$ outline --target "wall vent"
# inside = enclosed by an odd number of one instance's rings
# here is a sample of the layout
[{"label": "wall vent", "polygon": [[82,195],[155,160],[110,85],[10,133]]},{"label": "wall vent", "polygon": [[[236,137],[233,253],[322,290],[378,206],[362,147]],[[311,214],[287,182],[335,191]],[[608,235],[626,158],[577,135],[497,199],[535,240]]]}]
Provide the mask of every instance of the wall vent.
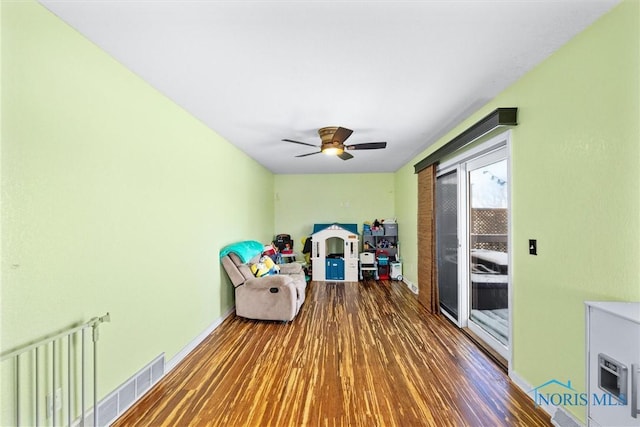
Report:
[{"label": "wall vent", "polygon": [[558,407],[554,413],[551,422],[554,426],[563,427],[582,427],[582,424],[580,423],[573,417],[562,407]]},{"label": "wall vent", "polygon": [[101,426],[108,425],[109,422],[114,419],[118,416],[118,395],[114,394],[107,398],[102,400],[98,405],[99,409],[98,416],[98,425]]},{"label": "wall vent", "polygon": [[410,290],[415,294],[418,294],[418,289],[416,285],[410,281],[405,278],[403,281],[409,289]]},{"label": "wall vent", "polygon": [[[98,403],[98,426],[107,426],[111,424],[128,409],[148,391],[164,376],[165,370],[165,354],[163,353],[158,356]],[[88,427],[93,427],[93,408],[85,416],[85,421],[84,425]],[[73,425],[77,427],[81,424],[79,418]]]}]

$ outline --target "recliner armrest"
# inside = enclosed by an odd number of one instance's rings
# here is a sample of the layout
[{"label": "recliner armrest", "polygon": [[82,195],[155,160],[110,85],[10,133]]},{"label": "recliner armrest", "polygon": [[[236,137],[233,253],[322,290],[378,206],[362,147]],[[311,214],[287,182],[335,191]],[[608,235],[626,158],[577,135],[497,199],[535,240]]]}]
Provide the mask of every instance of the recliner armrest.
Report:
[{"label": "recliner armrest", "polygon": [[297,263],[290,263],[286,264],[281,264],[279,265],[280,269],[280,274],[283,274],[288,275],[301,273],[304,274],[303,271],[301,264]]}]

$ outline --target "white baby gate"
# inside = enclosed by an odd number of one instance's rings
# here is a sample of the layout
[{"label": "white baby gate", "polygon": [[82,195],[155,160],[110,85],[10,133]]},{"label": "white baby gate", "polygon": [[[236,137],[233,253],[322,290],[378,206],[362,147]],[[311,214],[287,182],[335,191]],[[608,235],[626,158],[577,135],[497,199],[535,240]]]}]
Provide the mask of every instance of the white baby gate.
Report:
[{"label": "white baby gate", "polygon": [[[98,328],[101,323],[111,321],[108,313],[103,316],[94,318],[78,326],[73,327],[16,349],[1,354],[0,362],[7,363],[12,360],[13,375],[15,379],[13,392],[14,422],[16,426],[27,425],[32,426],[47,425],[84,426],[88,415],[86,404],[86,358],[91,363],[93,394],[93,419],[92,426],[98,426],[97,383],[97,373],[98,359],[97,344],[99,336]],[[89,346],[86,345],[85,330],[92,328],[92,357],[87,357]]]}]

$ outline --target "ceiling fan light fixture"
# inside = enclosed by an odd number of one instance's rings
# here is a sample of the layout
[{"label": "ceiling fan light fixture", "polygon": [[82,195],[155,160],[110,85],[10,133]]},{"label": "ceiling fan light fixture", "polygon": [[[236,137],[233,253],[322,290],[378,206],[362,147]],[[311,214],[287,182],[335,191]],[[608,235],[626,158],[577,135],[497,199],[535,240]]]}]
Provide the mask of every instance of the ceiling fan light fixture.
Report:
[{"label": "ceiling fan light fixture", "polygon": [[343,160],[348,160],[353,158],[354,156],[344,150],[367,150],[382,149],[386,148],[387,142],[373,142],[350,145],[345,146],[345,142],[354,131],[346,128],[333,126],[320,128],[318,132],[322,142],[320,146],[290,139],[282,139],[284,141],[307,146],[316,147],[320,148],[320,151],[294,156],[297,157],[305,157],[321,153],[331,156],[338,157]]},{"label": "ceiling fan light fixture", "polygon": [[342,154],[344,151],[343,147],[338,146],[323,146],[321,152],[327,155],[338,155]]}]

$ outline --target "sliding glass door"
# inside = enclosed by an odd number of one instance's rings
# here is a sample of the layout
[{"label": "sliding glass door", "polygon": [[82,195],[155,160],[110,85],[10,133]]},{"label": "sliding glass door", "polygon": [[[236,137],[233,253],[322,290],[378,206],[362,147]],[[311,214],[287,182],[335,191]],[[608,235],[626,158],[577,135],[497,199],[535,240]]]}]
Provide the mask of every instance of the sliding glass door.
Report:
[{"label": "sliding glass door", "polygon": [[505,149],[467,162],[469,202],[468,213],[468,238],[469,252],[467,261],[469,274],[470,294],[469,328],[479,335],[499,353],[504,353],[509,343],[509,318],[508,295],[509,281],[508,224],[509,213],[508,186],[509,180]]},{"label": "sliding glass door", "polygon": [[436,178],[436,198],[435,202],[436,212],[436,251],[438,278],[438,287],[441,310],[458,324],[459,305],[458,256],[459,245],[458,232],[458,174],[455,169]]},{"label": "sliding glass door", "polygon": [[509,179],[507,133],[440,166],[436,178],[436,242],[437,276],[441,311],[460,327],[467,328],[506,359],[509,360],[510,320],[509,297],[510,287],[509,260]]}]

